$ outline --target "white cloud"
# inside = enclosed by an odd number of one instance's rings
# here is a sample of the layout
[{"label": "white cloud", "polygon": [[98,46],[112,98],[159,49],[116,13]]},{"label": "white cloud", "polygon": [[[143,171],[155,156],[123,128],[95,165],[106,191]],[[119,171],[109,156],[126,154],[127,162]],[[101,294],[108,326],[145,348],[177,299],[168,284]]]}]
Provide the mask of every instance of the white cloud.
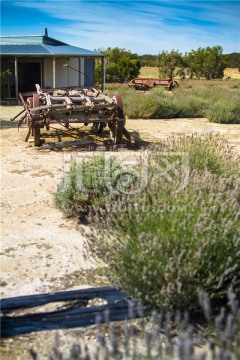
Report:
[{"label": "white cloud", "polygon": [[238,39],[239,23],[237,11],[238,2],[206,1],[116,1],[100,1],[66,0],[36,1],[27,0],[14,2],[15,6],[19,6],[38,10],[54,20],[49,28],[49,35],[74,45],[91,49],[98,48],[116,47],[125,48],[138,53],[157,53],[162,50],[178,49],[183,52],[200,47],[219,45],[224,46],[224,52],[238,51],[239,44]]}]

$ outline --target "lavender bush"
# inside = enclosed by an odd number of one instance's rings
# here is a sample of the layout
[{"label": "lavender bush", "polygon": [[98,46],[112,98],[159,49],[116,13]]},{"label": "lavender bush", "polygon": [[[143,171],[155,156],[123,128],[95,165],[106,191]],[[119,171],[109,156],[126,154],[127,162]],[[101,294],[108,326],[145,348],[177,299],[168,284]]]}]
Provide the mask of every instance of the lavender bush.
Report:
[{"label": "lavender bush", "polygon": [[187,88],[182,82],[177,89],[170,93],[161,88],[156,87],[147,92],[136,91],[125,87],[114,88],[114,91],[110,90],[110,94],[117,92],[123,96],[124,110],[126,115],[130,118],[136,119],[141,118],[153,118],[158,119],[207,117],[209,121],[223,123],[240,123],[239,110],[239,81],[236,81],[236,88],[232,88],[228,86],[223,85],[227,83],[216,84],[212,83],[208,87],[208,82],[204,82],[203,85],[197,85]]},{"label": "lavender bush", "polygon": [[[237,295],[240,296],[240,229],[239,225],[240,213],[240,165],[239,158],[234,156],[227,143],[217,136],[208,135],[204,136],[195,135],[190,137],[176,138],[170,138],[159,145],[154,145],[150,150],[148,156],[149,182],[145,189],[140,194],[120,196],[116,202],[111,203],[112,211],[99,213],[100,223],[106,221],[107,233],[105,237],[105,242],[96,240],[94,244],[109,265],[109,271],[113,281],[135,297],[142,300],[146,306],[158,309],[200,311],[198,300],[198,294],[202,291],[208,293],[213,305],[216,309],[226,302],[228,287],[232,286]],[[174,178],[172,172],[166,173],[161,162],[166,160],[163,156],[167,149],[169,156],[173,154],[174,161],[179,154],[188,154],[188,164],[189,172],[186,186],[181,189],[178,181],[181,174]],[[168,160],[167,165],[172,165]]]},{"label": "lavender bush", "polygon": [[[92,247],[105,261],[109,266],[109,274],[113,282],[144,303],[148,308],[200,312],[198,297],[200,292],[207,293],[215,310],[226,303],[228,287],[232,287],[236,295],[240,297],[240,229],[239,225],[240,213],[240,181],[239,158],[233,154],[227,143],[217,136],[210,135],[204,136],[195,135],[190,137],[170,138],[150,148],[143,164],[136,164],[136,173],[141,173],[141,167],[147,166],[147,181],[139,193],[134,191],[138,179],[130,175],[116,159],[111,161],[110,182],[111,186],[106,186],[106,167],[104,158],[95,158],[83,165],[91,171],[81,171],[79,180],[75,167],[66,176],[75,181],[69,182],[63,180],[55,196],[59,207],[64,209],[66,203],[69,208],[75,207],[76,215],[80,215],[75,205],[87,200],[92,211],[88,221],[100,226],[101,236],[92,240]],[[90,179],[98,179],[97,193],[91,197],[79,184],[88,184],[88,188],[92,189]],[[187,160],[177,173],[172,165],[181,163],[181,158],[185,153]],[[128,192],[119,192],[119,179],[128,186]],[[181,171],[186,174],[181,180]]]}]

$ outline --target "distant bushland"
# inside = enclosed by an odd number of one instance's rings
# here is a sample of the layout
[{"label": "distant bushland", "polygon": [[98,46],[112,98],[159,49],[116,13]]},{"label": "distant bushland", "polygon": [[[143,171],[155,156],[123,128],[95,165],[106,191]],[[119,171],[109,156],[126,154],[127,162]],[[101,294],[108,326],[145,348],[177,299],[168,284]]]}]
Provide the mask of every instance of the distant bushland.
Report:
[{"label": "distant bushland", "polygon": [[[189,78],[194,79],[198,79],[203,78],[208,79],[220,79],[224,77],[233,77],[230,75],[224,75],[224,69],[234,67],[240,70],[240,54],[236,53],[227,55],[222,53],[222,47],[218,45],[211,47],[199,48],[183,54],[178,51],[174,50],[170,52],[163,50],[157,55],[146,54],[144,55],[139,55],[128,50],[119,48],[96,49],[98,51],[105,54],[106,58],[106,81],[122,83],[126,82],[138,76],[148,76],[166,78],[170,78],[177,77],[181,79]],[[96,60],[95,65],[95,73],[96,83],[102,83],[102,64],[100,60]],[[154,74],[145,73],[149,68],[154,69]]]}]

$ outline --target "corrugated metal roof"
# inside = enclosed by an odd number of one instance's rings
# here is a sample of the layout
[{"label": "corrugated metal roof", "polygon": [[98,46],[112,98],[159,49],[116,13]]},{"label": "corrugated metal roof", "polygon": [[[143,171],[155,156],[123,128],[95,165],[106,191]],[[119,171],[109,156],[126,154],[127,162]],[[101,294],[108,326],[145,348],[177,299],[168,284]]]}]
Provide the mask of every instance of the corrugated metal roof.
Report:
[{"label": "corrugated metal roof", "polygon": [[44,42],[43,40],[43,36],[2,36],[0,39],[2,45],[38,45]]},{"label": "corrugated metal roof", "polygon": [[1,55],[21,55],[25,56],[30,55],[39,55],[46,56],[57,55],[94,56],[105,56],[98,52],[92,51],[85,49],[72,46],[51,38],[47,36],[21,36],[11,37],[3,36],[5,37],[0,37]]},{"label": "corrugated metal roof", "polygon": [[41,45],[1,45],[1,54],[4,55],[46,55],[50,52]]},{"label": "corrugated metal roof", "polygon": [[103,56],[103,54],[85,49],[69,45],[46,45],[44,43],[44,47],[49,50],[52,54],[61,55],[61,54],[68,55],[80,55],[99,56]]}]

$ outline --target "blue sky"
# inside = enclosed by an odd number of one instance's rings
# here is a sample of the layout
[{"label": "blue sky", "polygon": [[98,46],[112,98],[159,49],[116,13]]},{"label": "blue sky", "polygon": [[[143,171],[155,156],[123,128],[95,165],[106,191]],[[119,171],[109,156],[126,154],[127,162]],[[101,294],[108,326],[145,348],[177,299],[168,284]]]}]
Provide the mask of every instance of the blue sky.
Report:
[{"label": "blue sky", "polygon": [[124,48],[138,54],[157,54],[163,50],[178,50],[183,53],[202,47],[219,45],[223,47],[223,53],[240,52],[240,0],[230,1],[221,1],[213,0],[209,1],[193,0],[184,1],[150,0],[114,0],[108,1],[92,0],[1,0],[1,35],[43,35],[47,26],[49,36],[70,44],[91,50],[110,47]]}]

